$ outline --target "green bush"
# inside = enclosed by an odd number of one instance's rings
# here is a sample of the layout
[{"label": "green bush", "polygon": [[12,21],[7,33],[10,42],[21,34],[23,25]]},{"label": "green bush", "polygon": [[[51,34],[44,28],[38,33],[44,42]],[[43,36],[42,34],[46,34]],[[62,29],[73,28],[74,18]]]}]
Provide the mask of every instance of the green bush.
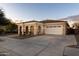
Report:
[{"label": "green bush", "polygon": [[3,34],[4,32],[4,30],[2,29],[0,29],[0,34]]},{"label": "green bush", "polygon": [[6,25],[6,32],[9,33],[16,33],[17,31],[17,25],[13,23],[9,23],[11,24]]}]

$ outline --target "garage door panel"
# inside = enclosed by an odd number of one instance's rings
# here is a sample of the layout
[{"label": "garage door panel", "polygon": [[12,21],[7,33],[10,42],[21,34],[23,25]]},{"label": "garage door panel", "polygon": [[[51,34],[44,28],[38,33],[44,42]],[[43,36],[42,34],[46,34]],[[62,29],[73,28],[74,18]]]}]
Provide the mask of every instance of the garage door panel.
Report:
[{"label": "garage door panel", "polygon": [[61,26],[57,27],[59,26],[53,27],[51,25],[51,28],[49,27],[46,28],[45,31],[46,34],[63,34],[63,27]]}]

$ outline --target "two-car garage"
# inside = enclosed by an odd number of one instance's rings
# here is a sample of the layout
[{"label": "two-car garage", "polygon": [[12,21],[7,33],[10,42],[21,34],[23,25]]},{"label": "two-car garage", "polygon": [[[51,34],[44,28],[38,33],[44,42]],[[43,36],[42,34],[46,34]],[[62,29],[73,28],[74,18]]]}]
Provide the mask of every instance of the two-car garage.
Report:
[{"label": "two-car garage", "polygon": [[63,33],[63,28],[64,30],[63,25],[47,25],[45,29],[45,34],[51,34],[62,35]]}]

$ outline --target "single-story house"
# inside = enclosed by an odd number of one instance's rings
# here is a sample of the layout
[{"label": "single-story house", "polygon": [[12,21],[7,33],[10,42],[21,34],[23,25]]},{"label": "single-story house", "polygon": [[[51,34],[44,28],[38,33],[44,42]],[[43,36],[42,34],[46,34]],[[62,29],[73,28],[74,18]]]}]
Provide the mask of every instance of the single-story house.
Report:
[{"label": "single-story house", "polygon": [[68,23],[67,22],[67,21],[53,20],[45,20],[41,21],[31,21],[19,23],[17,23],[18,27],[18,35],[30,35],[28,34],[35,35],[45,34],[49,34],[62,35],[66,35],[67,31],[67,30],[69,27]]}]

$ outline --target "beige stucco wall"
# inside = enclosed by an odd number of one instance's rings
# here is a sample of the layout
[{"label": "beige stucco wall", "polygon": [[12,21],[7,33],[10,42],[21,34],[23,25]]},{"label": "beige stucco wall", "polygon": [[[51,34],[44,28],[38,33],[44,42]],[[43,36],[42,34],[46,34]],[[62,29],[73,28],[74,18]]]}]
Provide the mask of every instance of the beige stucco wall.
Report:
[{"label": "beige stucco wall", "polygon": [[30,27],[33,26],[34,28],[34,35],[37,35],[38,31],[38,26],[42,27],[41,28],[41,33],[40,34],[44,33],[43,32],[43,24],[42,23],[32,22],[30,23],[24,23],[18,24],[18,34],[20,34],[20,30],[19,32],[20,28],[21,25],[22,29],[22,35],[24,35],[24,33],[26,30],[26,26],[28,26],[28,30],[30,31]]},{"label": "beige stucco wall", "polygon": [[[20,34],[20,30],[19,32],[20,28],[21,25],[22,29],[21,32],[22,30],[22,35],[24,35],[24,33],[26,30],[26,26],[28,26],[28,31],[30,31],[30,27],[33,26],[34,28],[34,35],[37,35],[38,33],[38,26],[42,27],[41,28],[41,30],[40,34],[46,34],[46,32],[47,26],[54,25],[60,25],[62,29],[61,32],[62,30],[62,35],[65,35],[66,33],[67,26],[65,22],[59,22],[49,23],[45,23],[33,22],[27,22],[25,23],[19,23],[18,26],[18,34]],[[50,31],[52,33],[53,33],[51,29]]]},{"label": "beige stucco wall", "polygon": [[[41,26],[41,28],[43,28],[42,23],[32,22],[31,23],[25,23],[24,25],[25,25],[25,28],[27,26],[29,27],[29,31],[30,31],[30,28],[31,26],[34,26],[34,35],[37,35],[37,32],[38,32],[38,26]],[[25,29],[24,30],[25,30]],[[42,31],[42,30],[41,30]],[[41,33],[42,33],[42,32]]]},{"label": "beige stucco wall", "polygon": [[18,25],[18,35],[20,35],[20,27],[22,27],[22,30],[21,31],[23,35],[23,24],[21,23],[16,24]]}]

